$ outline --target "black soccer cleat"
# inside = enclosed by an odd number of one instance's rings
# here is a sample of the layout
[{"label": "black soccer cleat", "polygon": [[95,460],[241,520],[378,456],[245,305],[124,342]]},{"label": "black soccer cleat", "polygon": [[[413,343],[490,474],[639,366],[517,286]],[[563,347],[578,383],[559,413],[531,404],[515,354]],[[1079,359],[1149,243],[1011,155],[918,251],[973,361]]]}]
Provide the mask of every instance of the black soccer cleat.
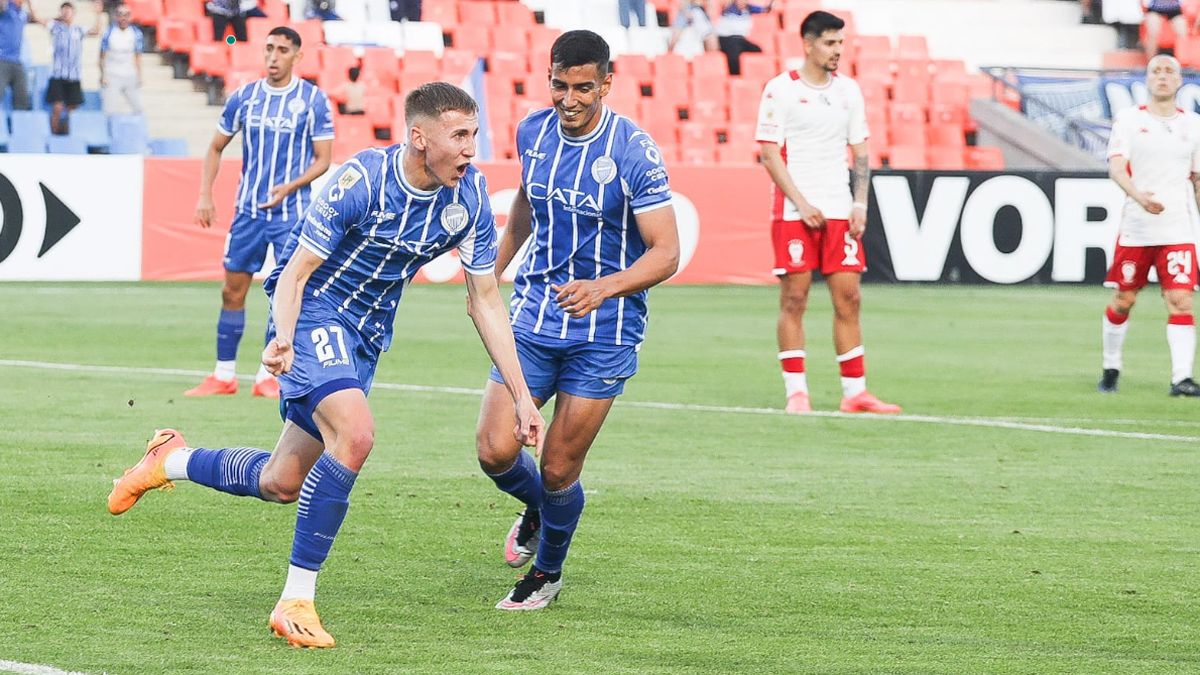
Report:
[{"label": "black soccer cleat", "polygon": [[1104,369],[1100,380],[1097,387],[1098,391],[1102,393],[1116,393],[1118,390],[1118,380],[1120,372],[1118,369]]},{"label": "black soccer cleat", "polygon": [[1193,397],[1200,397],[1200,386],[1193,379],[1189,377],[1171,386],[1170,393],[1172,397],[1180,396]]}]

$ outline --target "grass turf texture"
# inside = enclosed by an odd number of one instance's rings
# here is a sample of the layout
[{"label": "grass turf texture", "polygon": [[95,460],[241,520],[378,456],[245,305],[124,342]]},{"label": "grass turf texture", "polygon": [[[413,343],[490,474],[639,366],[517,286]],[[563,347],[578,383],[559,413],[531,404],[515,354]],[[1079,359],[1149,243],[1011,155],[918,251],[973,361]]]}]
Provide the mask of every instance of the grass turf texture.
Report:
[{"label": "grass turf texture", "polygon": [[[128,514],[113,519],[103,507],[111,479],[137,459],[154,427],[176,425],[193,445],[272,445],[281,426],[274,403],[250,398],[247,382],[235,398],[183,399],[189,377],[75,373],[5,366],[0,367],[0,598],[0,658],[96,673],[213,672],[377,673],[606,672],[1168,673],[1200,670],[1195,617],[1198,467],[1195,442],[1134,440],[890,421],[614,408],[583,475],[589,503],[567,564],[562,599],[545,612],[507,614],[491,608],[516,579],[501,558],[501,540],[518,507],[478,471],[473,452],[475,396],[376,390],[377,443],[319,586],[318,607],[340,646],[329,652],[299,652],[268,636],[266,618],[282,586],[295,508],[235,498],[185,483],[172,493],[151,493]],[[1100,316],[1107,294],[1096,288],[869,287],[864,295],[871,390],[919,415],[1064,418],[1047,424],[1200,436],[1200,402],[1169,399],[1164,310],[1150,293],[1134,313],[1119,396],[1096,395]],[[2,284],[3,358],[121,366],[209,369],[219,294],[214,284]],[[781,408],[783,396],[774,347],[775,289],[690,287],[655,290],[649,342],[624,399]],[[480,388],[487,359],[465,315],[462,288],[412,287],[399,314],[397,339],[378,370],[377,381]],[[808,361],[816,408],[835,410],[839,397],[827,295],[818,286],[810,309]],[[239,370],[252,374],[260,346],[264,300],[253,292]]]}]

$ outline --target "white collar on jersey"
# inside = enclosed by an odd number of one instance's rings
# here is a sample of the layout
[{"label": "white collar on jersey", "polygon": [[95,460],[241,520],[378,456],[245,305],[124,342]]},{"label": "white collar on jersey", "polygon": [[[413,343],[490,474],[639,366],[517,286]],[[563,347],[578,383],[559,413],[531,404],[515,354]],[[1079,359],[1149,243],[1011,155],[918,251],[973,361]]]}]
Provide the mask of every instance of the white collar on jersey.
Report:
[{"label": "white collar on jersey", "polygon": [[565,143],[571,145],[585,144],[593,140],[598,136],[602,134],[613,115],[607,105],[602,105],[600,121],[594,129],[586,135],[577,137],[569,136],[565,135],[562,131],[561,123],[556,125],[561,140]]},{"label": "white collar on jersey", "polygon": [[402,190],[418,200],[430,200],[442,189],[442,185],[432,190],[421,190],[412,185],[407,179],[404,174],[403,165],[403,159],[407,144],[398,146],[398,148],[393,154],[391,160],[392,162],[393,172],[401,186]]},{"label": "white collar on jersey", "polygon": [[277,88],[270,85],[268,79],[264,78],[262,81],[262,88],[267,92],[273,94],[278,94],[287,93],[295,89],[299,84],[299,79],[294,74],[292,78],[286,86]]}]

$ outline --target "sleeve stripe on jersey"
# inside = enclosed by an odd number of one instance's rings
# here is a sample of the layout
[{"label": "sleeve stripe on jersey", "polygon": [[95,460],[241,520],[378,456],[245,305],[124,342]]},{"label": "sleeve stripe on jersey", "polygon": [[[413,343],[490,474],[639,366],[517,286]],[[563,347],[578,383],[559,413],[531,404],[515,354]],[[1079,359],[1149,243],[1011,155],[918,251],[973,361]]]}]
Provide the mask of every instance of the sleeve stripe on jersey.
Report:
[{"label": "sleeve stripe on jersey", "polygon": [[232,137],[235,133],[231,131],[226,129],[219,121],[216,126],[217,131],[226,136]]},{"label": "sleeve stripe on jersey", "polygon": [[672,205],[673,201],[672,197],[654,204],[647,205],[633,209],[634,214],[638,215],[658,209],[663,207]]},{"label": "sleeve stripe on jersey", "polygon": [[313,136],[311,140],[313,141],[332,140],[336,137],[332,134],[328,135],[318,136]]},{"label": "sleeve stripe on jersey", "polygon": [[319,257],[324,260],[329,258],[333,252],[327,250],[321,245],[314,241],[305,234],[301,233],[298,239],[299,244],[303,246]]},{"label": "sleeve stripe on jersey", "polygon": [[495,264],[487,267],[476,267],[465,265],[462,266],[466,272],[476,276],[484,276],[494,274],[495,270]]}]

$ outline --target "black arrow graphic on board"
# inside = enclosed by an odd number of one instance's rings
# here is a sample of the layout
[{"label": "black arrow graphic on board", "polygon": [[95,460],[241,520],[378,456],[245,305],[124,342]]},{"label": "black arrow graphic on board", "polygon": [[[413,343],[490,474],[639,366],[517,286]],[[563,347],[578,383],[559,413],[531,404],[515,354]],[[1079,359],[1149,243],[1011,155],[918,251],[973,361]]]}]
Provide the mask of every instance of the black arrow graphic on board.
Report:
[{"label": "black arrow graphic on board", "polygon": [[19,240],[23,225],[23,211],[20,197],[12,183],[4,175],[0,173],[0,208],[3,212],[3,219],[0,223],[0,262],[4,261],[14,250]]},{"label": "black arrow graphic on board", "polygon": [[37,257],[41,258],[81,222],[78,216],[41,182],[39,182],[45,204],[46,220],[46,227],[42,245]]}]

